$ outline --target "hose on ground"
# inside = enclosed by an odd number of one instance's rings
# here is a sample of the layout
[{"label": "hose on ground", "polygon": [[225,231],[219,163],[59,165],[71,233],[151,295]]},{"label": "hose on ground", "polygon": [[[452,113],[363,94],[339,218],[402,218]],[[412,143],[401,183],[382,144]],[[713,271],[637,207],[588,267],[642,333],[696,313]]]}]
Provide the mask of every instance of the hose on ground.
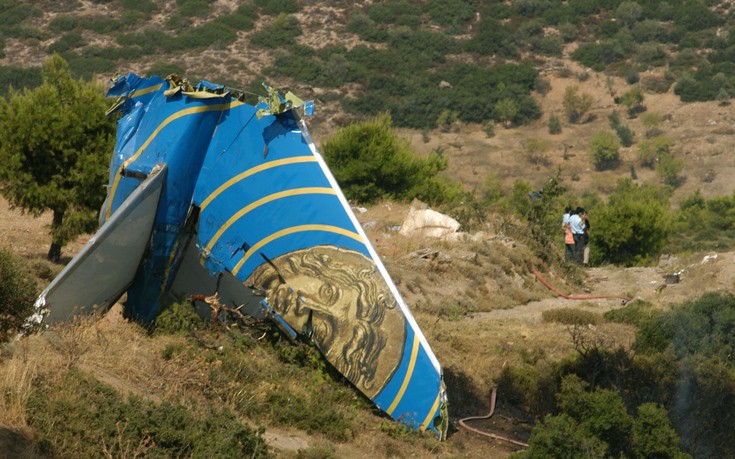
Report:
[{"label": "hose on ground", "polygon": [[555,288],[534,269],[533,272],[537,279],[549,289],[549,290],[566,299],[573,300],[581,300],[604,299],[608,299],[612,298],[617,299],[621,299],[623,306],[632,300],[632,298],[626,296],[612,295],[586,296],[568,295],[561,292]]},{"label": "hose on ground", "polygon": [[502,436],[483,431],[469,426],[468,426],[465,421],[483,419],[487,419],[493,416],[494,412],[497,393],[497,389],[495,386],[492,391],[490,412],[484,416],[476,416],[466,417],[459,420],[458,424],[465,429],[493,439],[504,441],[511,443],[518,446],[526,447],[530,446],[528,444]]}]

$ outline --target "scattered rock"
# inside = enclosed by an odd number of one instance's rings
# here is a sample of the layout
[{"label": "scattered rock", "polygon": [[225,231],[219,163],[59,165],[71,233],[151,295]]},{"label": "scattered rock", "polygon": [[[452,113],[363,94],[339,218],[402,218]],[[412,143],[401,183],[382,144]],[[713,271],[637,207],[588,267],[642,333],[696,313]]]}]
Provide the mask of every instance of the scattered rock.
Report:
[{"label": "scattered rock", "polygon": [[421,236],[439,238],[444,238],[457,232],[460,226],[459,222],[448,216],[429,209],[418,210],[412,205],[400,229],[399,233],[405,236]]}]

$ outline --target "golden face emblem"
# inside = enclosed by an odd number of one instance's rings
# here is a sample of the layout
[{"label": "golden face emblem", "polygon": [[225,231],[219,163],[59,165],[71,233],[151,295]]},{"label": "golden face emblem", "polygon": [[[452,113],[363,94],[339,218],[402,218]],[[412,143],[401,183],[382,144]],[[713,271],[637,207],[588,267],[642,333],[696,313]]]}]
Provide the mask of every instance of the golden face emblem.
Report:
[{"label": "golden face emblem", "polygon": [[405,341],[405,318],[394,297],[372,260],[357,252],[329,246],[321,246],[288,253],[258,267],[246,281],[246,285],[266,290],[268,304],[297,332],[305,331],[311,316],[312,337],[329,362],[371,399],[378,394],[400,363]]}]

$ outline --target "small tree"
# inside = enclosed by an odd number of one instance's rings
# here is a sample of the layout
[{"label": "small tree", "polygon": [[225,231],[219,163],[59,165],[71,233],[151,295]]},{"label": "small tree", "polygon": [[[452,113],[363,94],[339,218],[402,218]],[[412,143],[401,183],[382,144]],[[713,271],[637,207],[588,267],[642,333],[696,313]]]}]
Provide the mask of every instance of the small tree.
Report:
[{"label": "small tree", "polygon": [[591,107],[594,100],[590,94],[585,93],[579,94],[579,86],[573,85],[566,88],[563,99],[563,107],[564,111],[567,116],[569,121],[573,123],[578,123]]},{"label": "small tree", "polygon": [[106,181],[107,161],[115,141],[115,123],[105,116],[107,104],[100,88],[93,84],[73,79],[67,63],[57,54],[46,59],[43,69],[43,84],[35,89],[19,92],[11,90],[8,100],[0,100],[0,181],[3,185],[0,190],[12,205],[37,216],[47,210],[54,212],[51,229],[52,241],[48,254],[50,260],[59,261],[62,246],[77,235],[94,229],[97,221],[96,216],[104,198],[102,186]]},{"label": "small tree", "polygon": [[659,132],[656,127],[659,125],[663,118],[660,113],[654,112],[648,112],[640,115],[640,120],[643,125],[646,129],[646,136],[651,137]]},{"label": "small tree", "polygon": [[654,260],[666,243],[670,232],[671,215],[668,210],[669,189],[648,184],[639,186],[629,179],[621,179],[606,204],[596,208],[593,222],[594,230],[590,233],[591,245],[596,248],[592,252],[593,264],[607,262],[629,266],[646,264]]},{"label": "small tree", "polygon": [[637,155],[643,167],[654,168],[660,158],[666,155],[670,155],[670,150],[671,144],[667,137],[662,136],[640,141],[637,146]]},{"label": "small tree", "polygon": [[417,157],[406,140],[400,139],[393,129],[390,115],[385,113],[373,119],[345,127],[326,141],[322,148],[325,159],[347,198],[362,203],[371,203],[383,198],[404,200],[416,197],[434,204],[441,202],[457,191],[453,185],[441,179],[436,175],[447,167],[447,160],[435,151],[427,158]]},{"label": "small tree", "polygon": [[562,128],[561,123],[558,117],[557,116],[552,114],[549,118],[548,125],[548,129],[550,134],[559,134],[562,132]]},{"label": "small tree", "polygon": [[680,174],[684,167],[683,160],[679,158],[675,158],[670,154],[665,154],[660,157],[656,168],[656,172],[664,184],[676,187],[680,184],[681,179]]},{"label": "small tree", "polygon": [[640,88],[634,88],[624,93],[620,98],[619,102],[627,108],[628,114],[629,116],[634,117],[635,114],[643,110],[644,94]]},{"label": "small tree", "polygon": [[597,170],[602,170],[614,166],[617,162],[619,158],[619,151],[620,145],[615,135],[608,131],[597,131],[592,137],[590,141],[589,150],[594,165]]}]

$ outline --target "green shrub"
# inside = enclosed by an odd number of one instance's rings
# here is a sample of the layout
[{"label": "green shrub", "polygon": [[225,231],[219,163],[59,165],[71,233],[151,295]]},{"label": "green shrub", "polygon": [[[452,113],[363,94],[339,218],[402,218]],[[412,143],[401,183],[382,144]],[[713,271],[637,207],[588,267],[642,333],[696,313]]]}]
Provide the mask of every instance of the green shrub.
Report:
[{"label": "green shrub", "polygon": [[639,186],[629,179],[621,179],[607,203],[595,209],[594,230],[590,235],[592,246],[596,248],[592,253],[592,264],[607,262],[629,266],[647,264],[656,260],[661,250],[666,244],[670,231],[671,215],[668,210],[669,190],[648,184]]},{"label": "green shrub", "polygon": [[49,53],[64,53],[67,51],[84,45],[85,43],[80,33],[76,32],[71,32],[65,34],[47,48]]},{"label": "green shrub", "polygon": [[29,4],[25,4],[20,2],[2,2],[0,10],[0,27],[7,36],[8,26],[16,26],[33,17],[39,17],[43,15],[43,11]]},{"label": "green shrub", "polygon": [[186,69],[174,63],[162,61],[156,61],[146,70],[145,75],[150,76],[156,75],[161,77],[165,77],[171,74],[183,75],[186,73]]},{"label": "green shrub", "polygon": [[674,214],[671,242],[667,247],[667,251],[673,251],[728,250],[735,245],[735,198],[726,196],[715,197],[707,200],[702,197],[700,191],[696,192],[680,200],[680,209]]},{"label": "green shrub", "polygon": [[571,457],[599,458],[616,457],[652,457],[685,458],[690,457],[679,450],[680,439],[671,425],[665,410],[659,406],[651,403],[642,404],[638,408],[638,418],[629,415],[621,398],[616,392],[604,389],[588,390],[588,384],[571,374],[562,379],[561,388],[557,395],[560,413],[556,415],[547,415],[542,422],[535,426],[529,440],[529,448],[521,453],[511,456],[517,458]]},{"label": "green shrub", "polygon": [[475,12],[470,3],[460,0],[428,0],[424,6],[423,9],[436,24],[449,28],[448,33],[458,32],[464,29],[468,23],[475,17]]},{"label": "green shrub", "polygon": [[42,83],[42,78],[40,68],[36,67],[28,68],[23,68],[16,66],[0,66],[0,96],[4,97],[8,97],[8,89],[11,85],[15,90],[20,91],[25,88],[32,89],[38,86]]},{"label": "green shrub", "polygon": [[367,15],[359,12],[355,12],[351,16],[347,24],[347,30],[358,35],[362,39],[369,42],[383,42],[387,40],[388,34],[386,30],[378,25]]},{"label": "green shrub", "polygon": [[561,308],[542,311],[542,317],[543,321],[548,322],[553,322],[568,325],[580,325],[584,326],[589,325],[596,325],[600,319],[599,315],[589,311],[575,308]]},{"label": "green shrub", "polygon": [[696,300],[685,303],[660,317],[654,316],[642,324],[634,345],[635,349],[643,352],[662,351],[671,344],[680,358],[697,354],[707,357],[715,357],[735,369],[735,363],[727,356],[735,343],[735,296],[731,294],[707,293]]},{"label": "green shrub", "polygon": [[559,117],[555,115],[550,115],[549,118],[549,134],[561,134],[561,121],[559,121]]},{"label": "green shrub", "polygon": [[668,155],[670,155],[671,144],[667,137],[659,136],[639,142],[637,148],[637,155],[642,166],[653,169],[661,157]]},{"label": "green shrub", "polygon": [[28,269],[22,262],[9,252],[0,248],[0,343],[4,342],[18,334],[24,322],[33,313],[33,304],[38,293],[36,285]]},{"label": "green shrub", "polygon": [[[322,149],[325,158],[347,198],[362,203],[370,203],[383,198],[406,200],[417,198],[441,203],[443,188],[436,175],[447,167],[447,160],[435,153],[424,159],[416,156],[405,141],[398,138],[392,127],[392,121],[390,115],[384,114],[369,121],[349,126],[339,131],[326,141]],[[440,196],[429,196],[436,193]]]},{"label": "green shrub", "polygon": [[512,33],[508,25],[502,23],[490,15],[486,15],[473,29],[474,33],[472,37],[466,45],[468,51],[484,55],[497,55],[503,57],[515,57],[517,53],[517,47],[513,38]]},{"label": "green shrub", "polygon": [[153,330],[154,334],[178,334],[182,333],[187,334],[203,328],[203,320],[197,313],[192,303],[188,302],[182,303],[175,303],[168,306],[162,311],[156,319]]},{"label": "green shrub", "polygon": [[[193,17],[206,15],[209,12],[210,6],[215,0],[176,0],[177,13],[184,17]],[[133,5],[138,2],[135,0],[124,0]]]},{"label": "green shrub", "polygon": [[367,12],[370,18],[377,23],[382,24],[393,24],[401,26],[417,27],[421,24],[420,9],[410,3],[406,0],[395,0],[387,2],[373,3],[367,8]]},{"label": "green shrub", "polygon": [[27,403],[28,421],[41,435],[42,454],[54,457],[99,457],[104,450],[112,457],[131,457],[141,455],[154,458],[175,457],[271,457],[262,437],[263,429],[257,432],[238,421],[230,411],[204,408],[199,416],[178,403],[164,402],[159,404],[134,396],[124,397],[114,389],[80,373],[70,372],[44,390],[37,389],[31,393]]},{"label": "green shrub", "polygon": [[604,170],[616,166],[619,159],[619,151],[620,145],[616,137],[608,131],[598,131],[590,138],[589,151],[593,164],[597,170]]},{"label": "green shrub", "polygon": [[615,127],[615,131],[619,139],[622,146],[626,148],[632,146],[634,139],[634,134],[628,125],[621,124]]},{"label": "green shrub", "polygon": [[268,15],[291,14],[296,13],[300,10],[296,0],[255,0],[255,5],[261,8],[264,14]]},{"label": "green shrub", "polygon": [[646,320],[651,317],[655,313],[650,303],[641,300],[637,300],[629,303],[624,307],[607,311],[603,315],[604,319],[611,322],[624,323],[639,326]]},{"label": "green shrub", "polygon": [[236,31],[221,22],[215,21],[211,21],[199,27],[187,30],[170,43],[174,50],[187,50],[204,48],[215,45],[219,47],[224,47],[237,39]]},{"label": "green shrub", "polygon": [[680,185],[682,179],[680,174],[684,167],[684,161],[680,158],[675,158],[670,154],[665,154],[659,157],[656,167],[656,173],[664,184],[674,187],[676,187]]},{"label": "green shrub", "polygon": [[60,33],[73,31],[78,28],[81,28],[83,21],[81,21],[79,17],[71,15],[64,14],[60,14],[52,18],[49,22],[48,26],[51,31],[58,34]]},{"label": "green shrub", "polygon": [[271,25],[253,33],[250,39],[252,45],[270,48],[277,48],[295,44],[295,38],[303,33],[295,16],[289,16],[284,13],[280,13],[274,20]]},{"label": "green shrub", "polygon": [[574,85],[566,87],[563,99],[563,109],[569,121],[575,123],[582,121],[584,116],[591,107],[594,100],[590,94],[585,93],[579,94],[579,87]]},{"label": "green shrub", "polygon": [[642,106],[645,96],[640,88],[634,88],[622,94],[619,99],[616,99],[616,102],[618,102],[626,107],[629,115],[632,116],[642,110]]},{"label": "green shrub", "polygon": [[234,13],[219,16],[213,21],[224,25],[235,30],[246,31],[253,29],[255,22],[258,18],[258,11],[249,3],[244,3],[237,8]]},{"label": "green shrub", "polygon": [[[120,0],[120,4],[124,10],[134,11],[148,15],[159,11],[160,9],[156,3],[151,0]],[[188,3],[181,0],[177,0],[177,3],[181,9],[182,8],[181,4]],[[205,7],[204,11],[206,11],[206,1],[201,2]],[[197,6],[201,6],[198,3]]]}]

